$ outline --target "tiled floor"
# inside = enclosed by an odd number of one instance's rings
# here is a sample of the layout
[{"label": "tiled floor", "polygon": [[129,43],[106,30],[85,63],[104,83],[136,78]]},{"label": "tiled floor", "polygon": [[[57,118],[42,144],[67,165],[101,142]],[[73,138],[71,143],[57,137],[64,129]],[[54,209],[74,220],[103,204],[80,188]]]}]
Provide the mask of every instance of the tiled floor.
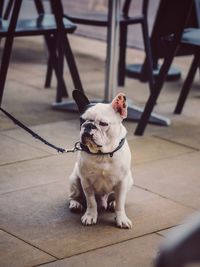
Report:
[{"label": "tiled floor", "polygon": [[[146,267],[153,266],[153,262],[160,244],[164,238],[166,230],[178,225],[187,217],[200,208],[200,127],[199,98],[200,94],[199,77],[197,76],[182,115],[178,116],[172,114],[175,103],[189,65],[191,57],[177,58],[175,62],[183,71],[183,78],[179,81],[165,84],[162,94],[155,108],[157,112],[170,118],[173,124],[169,127],[161,127],[149,125],[143,137],[137,137],[133,135],[136,124],[131,122],[125,122],[128,132],[128,138],[133,158],[132,163],[135,185],[129,193],[126,206],[128,214],[134,225],[131,230],[122,230],[114,227],[114,215],[109,213],[100,214],[98,224],[92,227],[83,227],[80,222],[80,216],[69,212],[67,204],[67,199],[69,184],[67,179],[71,172],[77,155],[71,154],[61,155],[40,143],[8,120],[4,115],[0,114],[0,266],[4,267],[47,266],[51,267],[76,266],[123,266]],[[51,89],[43,89],[46,64],[43,48],[40,41],[31,46],[29,40],[21,39],[16,42],[8,77],[2,106],[51,142],[63,147],[71,147],[79,137],[79,119],[77,114],[52,110],[51,105],[55,98],[55,78]],[[104,62],[99,59],[76,53],[76,58],[85,90],[90,98],[99,98],[103,97],[104,79]],[[125,88],[118,88],[118,91],[124,91],[130,99],[140,106],[144,104],[148,95],[148,86],[132,79],[127,78]],[[73,88],[68,71],[66,71],[66,79],[70,94]],[[141,52],[134,51],[139,59],[143,56]]]}]

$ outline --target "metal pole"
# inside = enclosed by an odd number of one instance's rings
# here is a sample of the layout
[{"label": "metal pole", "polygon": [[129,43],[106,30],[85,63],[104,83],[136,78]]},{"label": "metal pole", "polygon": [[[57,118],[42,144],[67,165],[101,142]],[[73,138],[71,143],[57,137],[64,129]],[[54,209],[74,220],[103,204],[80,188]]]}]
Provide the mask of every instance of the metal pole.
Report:
[{"label": "metal pole", "polygon": [[117,82],[118,66],[119,38],[120,16],[120,0],[109,0],[108,18],[109,22],[108,32],[107,39],[108,39],[106,63],[106,73],[104,99],[105,102],[109,102],[114,98],[116,94]]}]

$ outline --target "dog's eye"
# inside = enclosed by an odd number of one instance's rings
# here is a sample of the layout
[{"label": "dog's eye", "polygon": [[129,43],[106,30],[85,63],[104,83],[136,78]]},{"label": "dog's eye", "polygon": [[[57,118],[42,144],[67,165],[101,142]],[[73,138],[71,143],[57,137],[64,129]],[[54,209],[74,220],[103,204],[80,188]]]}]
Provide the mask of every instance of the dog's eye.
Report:
[{"label": "dog's eye", "polygon": [[100,121],[99,124],[101,126],[108,126],[108,123]]}]

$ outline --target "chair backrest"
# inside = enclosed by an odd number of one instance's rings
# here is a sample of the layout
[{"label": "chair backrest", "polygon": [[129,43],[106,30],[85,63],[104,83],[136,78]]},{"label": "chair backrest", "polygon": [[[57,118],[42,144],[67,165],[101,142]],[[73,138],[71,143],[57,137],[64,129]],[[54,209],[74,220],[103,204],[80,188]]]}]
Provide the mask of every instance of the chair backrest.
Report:
[{"label": "chair backrest", "polygon": [[45,12],[44,7],[42,1],[43,0],[34,0],[35,6],[38,13],[41,14],[41,13],[44,14]]},{"label": "chair backrest", "polygon": [[[132,1],[133,0],[125,0],[122,7],[122,13],[124,17],[125,15],[125,17],[129,15],[130,6]],[[143,0],[142,7],[142,11],[141,13],[145,16],[147,17],[147,13],[148,9],[149,0]]]},{"label": "chair backrest", "polygon": [[0,11],[0,15],[3,19],[7,20],[9,17],[11,13],[12,7],[13,9],[14,1],[15,0],[8,0],[7,2],[4,0],[2,0],[1,3]]},{"label": "chair backrest", "polygon": [[[0,17],[1,17],[6,20],[8,19],[11,13],[13,7],[14,1],[15,0],[8,0],[5,6],[5,0],[1,0],[0,3]],[[38,14],[43,14],[45,13],[44,6],[42,0],[35,0],[33,1],[34,3]]]},{"label": "chair backrest", "polygon": [[195,2],[195,8],[196,14],[194,15],[196,15],[198,27],[200,28],[200,0],[194,0]]},{"label": "chair backrest", "polygon": [[0,18],[1,18],[3,14],[4,2],[5,1],[0,1]]},{"label": "chair backrest", "polygon": [[184,28],[187,22],[190,15],[191,9],[193,5],[193,0],[184,0],[180,1],[168,0],[161,0],[160,3],[156,16],[151,36],[151,41],[152,53],[154,64],[156,63],[159,58],[163,58],[165,56],[166,52],[165,47],[162,41],[163,37],[172,34],[176,33],[177,43],[181,36]]}]

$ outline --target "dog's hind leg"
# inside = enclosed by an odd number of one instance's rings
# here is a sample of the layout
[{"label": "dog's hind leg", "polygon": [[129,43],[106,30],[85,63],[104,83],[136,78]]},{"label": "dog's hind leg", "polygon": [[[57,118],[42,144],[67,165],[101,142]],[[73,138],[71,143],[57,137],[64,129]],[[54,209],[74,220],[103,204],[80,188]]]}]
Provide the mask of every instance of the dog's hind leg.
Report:
[{"label": "dog's hind leg", "polygon": [[81,184],[80,179],[77,174],[77,167],[76,164],[72,173],[69,178],[70,185],[69,202],[69,207],[70,211],[75,212],[79,212],[83,211],[85,204],[85,198],[83,190]]},{"label": "dog's hind leg", "polygon": [[115,210],[116,203],[115,200],[115,196],[114,192],[113,192],[109,194],[107,202],[107,210],[111,212],[114,212]]}]

